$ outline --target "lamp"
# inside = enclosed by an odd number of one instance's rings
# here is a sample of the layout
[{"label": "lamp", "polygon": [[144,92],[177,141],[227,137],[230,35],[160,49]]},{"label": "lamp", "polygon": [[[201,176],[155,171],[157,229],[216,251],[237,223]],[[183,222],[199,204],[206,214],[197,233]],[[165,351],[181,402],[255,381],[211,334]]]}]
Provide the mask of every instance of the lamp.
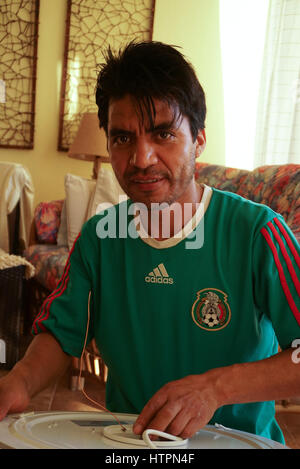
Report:
[{"label": "lamp", "polygon": [[92,177],[96,180],[101,163],[110,161],[107,149],[107,140],[105,132],[102,127],[100,129],[97,113],[85,113],[82,117],[77,133],[73,142],[69,149],[68,156],[72,158],[95,162],[94,163],[93,168],[93,173]]}]

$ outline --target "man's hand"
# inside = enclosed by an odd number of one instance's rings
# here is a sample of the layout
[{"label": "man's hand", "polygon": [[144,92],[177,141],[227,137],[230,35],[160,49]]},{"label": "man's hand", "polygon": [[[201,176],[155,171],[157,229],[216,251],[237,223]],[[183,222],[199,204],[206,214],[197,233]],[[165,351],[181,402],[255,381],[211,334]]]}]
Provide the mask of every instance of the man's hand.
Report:
[{"label": "man's hand", "polygon": [[65,372],[70,362],[70,356],[64,353],[61,347],[57,341],[50,333],[45,332],[35,336],[28,348],[25,355],[4,378],[0,379],[0,421],[9,413],[24,411],[27,407],[31,398],[46,387]]},{"label": "man's hand", "polygon": [[9,413],[15,413],[24,411],[27,407],[29,403],[30,398],[25,380],[21,376],[16,373],[7,373],[9,374],[0,379],[0,421]]},{"label": "man's hand", "polygon": [[191,375],[176,381],[171,382],[163,386],[148,402],[137,419],[133,429],[136,434],[141,434],[145,429],[150,428],[166,432],[185,438],[190,438],[197,431],[208,423],[217,409],[222,406],[227,405],[253,402],[272,401],[298,396],[300,392],[300,366],[293,359],[294,348],[289,348],[271,357],[256,362],[242,363],[220,368],[216,368],[199,375]]},{"label": "man's hand", "polygon": [[208,373],[203,375],[193,375],[168,383],[161,388],[148,402],[137,419],[133,429],[136,434],[141,434],[145,429],[150,428],[166,432],[184,438],[191,438],[195,433],[209,422],[217,408],[219,407],[216,394],[214,387],[207,378]]}]

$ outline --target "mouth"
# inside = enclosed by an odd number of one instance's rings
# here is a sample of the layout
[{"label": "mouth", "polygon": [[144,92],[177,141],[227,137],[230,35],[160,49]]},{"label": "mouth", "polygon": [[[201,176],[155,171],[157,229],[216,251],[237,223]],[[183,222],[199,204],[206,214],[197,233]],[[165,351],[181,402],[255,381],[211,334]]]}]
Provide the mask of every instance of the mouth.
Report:
[{"label": "mouth", "polygon": [[140,190],[144,192],[150,192],[159,189],[166,179],[164,176],[146,176],[148,177],[142,176],[132,176],[134,177],[130,178],[130,183],[136,186]]}]

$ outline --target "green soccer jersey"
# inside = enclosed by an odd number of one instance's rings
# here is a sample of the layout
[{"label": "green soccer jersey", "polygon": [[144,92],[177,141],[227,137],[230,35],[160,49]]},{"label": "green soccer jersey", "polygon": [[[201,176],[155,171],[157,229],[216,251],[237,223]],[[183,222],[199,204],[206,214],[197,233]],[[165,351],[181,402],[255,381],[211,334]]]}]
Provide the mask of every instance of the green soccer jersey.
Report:
[{"label": "green soccer jersey", "polygon": [[[83,347],[87,318],[89,292],[91,292],[90,308],[91,316],[89,339],[94,338],[109,370],[106,392],[107,406],[113,412],[139,413],[152,395],[167,382],[189,375],[203,373],[213,368],[263,359],[277,353],[279,343],[283,350],[291,345],[293,340],[300,337],[299,260],[299,245],[280,215],[265,206],[251,202],[239,196],[206,187],[204,200],[194,218],[195,224],[180,236],[163,241],[142,237],[130,211],[131,203],[126,201],[92,218],[86,222],[71,251],[62,277],[56,289],[47,299],[33,325],[34,333],[47,329],[53,333],[66,353],[80,357]],[[211,422],[253,433],[283,442],[283,437],[274,417],[275,409],[274,401],[224,406],[216,411]],[[125,218],[127,231],[123,229]]]}]

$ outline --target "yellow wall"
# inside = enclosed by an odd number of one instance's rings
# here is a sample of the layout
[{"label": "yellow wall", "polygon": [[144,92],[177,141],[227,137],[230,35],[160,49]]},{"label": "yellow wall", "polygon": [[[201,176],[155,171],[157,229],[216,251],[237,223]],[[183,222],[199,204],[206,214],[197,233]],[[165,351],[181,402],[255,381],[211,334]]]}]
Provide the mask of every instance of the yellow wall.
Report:
[{"label": "yellow wall", "polygon": [[[40,0],[40,16],[38,50],[35,129],[34,150],[0,149],[0,160],[22,163],[28,168],[32,176],[35,189],[35,204],[43,200],[51,200],[64,198],[64,175],[68,172],[86,177],[90,177],[92,170],[92,163],[74,160],[69,158],[66,153],[57,151],[59,108],[59,97],[64,44],[66,5],[66,0]],[[216,163],[224,163],[224,144],[223,101],[221,81],[220,54],[219,41],[218,0],[156,0],[156,4],[153,39],[175,44],[183,47],[183,52],[194,65],[199,78],[206,92],[208,106],[207,129],[207,148],[201,160]]]},{"label": "yellow wall", "polygon": [[63,58],[66,10],[66,0],[40,0],[40,14],[38,48],[36,103],[34,150],[0,149],[0,160],[20,163],[25,165],[31,173],[35,189],[35,203],[42,201],[64,198],[64,175],[68,172],[86,177],[90,177],[92,170],[92,163],[82,162],[67,157],[66,152],[57,152],[60,87],[62,62]]},{"label": "yellow wall", "polygon": [[207,144],[205,152],[201,156],[200,160],[216,164],[225,164],[225,148],[224,115],[221,58],[219,35],[219,0],[156,0],[153,39],[181,47],[181,50],[188,60],[193,64],[199,80],[205,91],[208,111],[207,110],[206,130]]}]

